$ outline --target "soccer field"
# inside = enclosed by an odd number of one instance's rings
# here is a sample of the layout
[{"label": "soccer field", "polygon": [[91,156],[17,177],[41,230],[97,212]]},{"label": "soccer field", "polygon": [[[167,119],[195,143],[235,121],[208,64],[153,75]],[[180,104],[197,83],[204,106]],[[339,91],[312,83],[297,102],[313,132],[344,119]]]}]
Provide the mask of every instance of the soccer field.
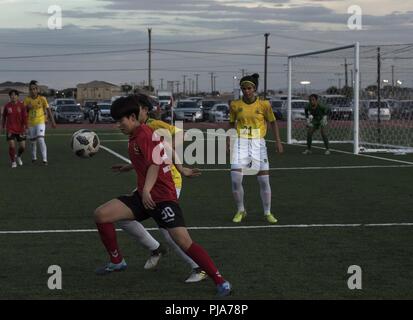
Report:
[{"label": "soccer field", "polygon": [[[315,149],[311,156],[303,156],[303,146],[286,146],[284,155],[275,155],[273,141],[267,143],[270,159],[273,212],[279,221],[277,225],[270,225],[264,220],[256,177],[248,176],[244,178],[247,219],[238,225],[231,222],[235,209],[232,197],[228,165],[202,165],[202,176],[194,179],[185,179],[180,201],[192,238],[208,250],[221,272],[233,285],[234,293],[229,299],[412,299],[413,259],[411,244],[413,240],[413,155],[396,156],[392,155],[356,156],[350,153],[351,146],[332,145],[332,155],[325,156],[322,149]],[[102,149],[93,159],[81,159],[74,156],[69,146],[71,134],[75,129],[48,130],[47,140],[50,166],[31,165],[28,150],[23,158],[24,166],[12,170],[9,165],[5,137],[0,145],[0,235],[2,263],[0,278],[0,299],[215,299],[215,287],[210,280],[195,284],[185,284],[184,281],[190,270],[171,250],[161,261],[156,271],[145,271],[143,266],[149,254],[123,232],[118,232],[119,245],[128,264],[127,271],[102,277],[94,274],[95,268],[106,263],[108,258],[95,227],[92,215],[97,206],[119,195],[130,192],[135,186],[134,173],[119,174],[111,173],[110,166],[123,161]],[[127,139],[113,129],[96,130],[104,146],[123,156],[127,155]],[[59,265],[62,271],[62,290],[50,290],[47,285],[50,276],[47,272],[49,265]],[[362,290],[349,290],[347,282],[350,276],[347,272],[350,265],[360,266],[362,273]],[[155,237],[165,243],[152,220],[144,223]]]}]

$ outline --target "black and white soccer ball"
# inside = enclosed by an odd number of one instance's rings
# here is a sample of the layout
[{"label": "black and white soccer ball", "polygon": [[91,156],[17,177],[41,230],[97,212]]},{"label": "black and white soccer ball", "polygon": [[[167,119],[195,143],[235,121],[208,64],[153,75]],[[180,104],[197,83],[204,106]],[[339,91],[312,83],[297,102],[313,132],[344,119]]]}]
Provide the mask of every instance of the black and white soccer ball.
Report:
[{"label": "black and white soccer ball", "polygon": [[95,155],[99,151],[100,143],[99,139],[96,133],[90,130],[86,129],[82,129],[75,132],[72,136],[71,143],[71,147],[74,153],[78,156],[84,158],[89,158]]}]

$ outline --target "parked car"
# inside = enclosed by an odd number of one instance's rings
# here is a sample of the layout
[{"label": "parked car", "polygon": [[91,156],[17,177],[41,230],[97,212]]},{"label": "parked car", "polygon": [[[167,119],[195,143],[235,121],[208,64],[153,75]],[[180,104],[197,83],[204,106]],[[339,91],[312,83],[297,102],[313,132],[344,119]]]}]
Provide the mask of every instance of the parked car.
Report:
[{"label": "parked car", "polygon": [[61,105],[78,105],[75,99],[63,98],[56,98],[50,105],[50,107],[52,111],[56,111],[56,108]]},{"label": "parked car", "polygon": [[[111,104],[107,103],[99,103],[97,104],[98,108],[98,112],[96,122],[115,122],[115,121],[111,116],[110,112],[111,106]],[[89,112],[89,122],[91,123],[94,121],[95,117],[95,112],[94,108],[91,108]]]},{"label": "parked car", "polygon": [[341,95],[323,95],[318,99],[327,106],[328,110],[329,118],[333,120],[353,120],[353,110],[351,100],[345,96]]},{"label": "parked car", "polygon": [[413,120],[413,100],[401,100],[400,103],[400,119],[404,119]]},{"label": "parked car", "polygon": [[271,99],[270,102],[272,110],[277,120],[284,120],[285,118],[282,113],[283,107],[285,103],[285,100],[275,100]]},{"label": "parked car", "polygon": [[82,123],[83,121],[84,115],[82,111],[78,105],[76,104],[65,104],[63,105],[58,105],[54,113],[55,122],[58,123]]},{"label": "parked car", "polygon": [[[305,118],[305,109],[307,106],[309,102],[306,100],[300,99],[296,99],[298,100],[292,100],[291,103],[291,117],[292,121],[300,120],[304,120]],[[287,119],[288,115],[287,114],[288,103],[286,102],[285,102],[282,107],[282,111],[281,111],[283,119]]]},{"label": "parked car", "polygon": [[170,109],[173,105],[174,104],[174,100],[173,95],[171,91],[158,91],[158,99],[160,106],[160,107],[162,110],[166,110]]},{"label": "parked car", "polygon": [[208,115],[209,117],[209,121],[214,122],[230,121],[229,120],[229,105],[225,103],[218,103],[213,106],[209,111]]},{"label": "parked car", "polygon": [[176,104],[176,106],[174,110],[174,116],[175,120],[190,121],[196,122],[197,121],[202,121],[203,119],[203,111],[201,107],[195,101],[187,100],[179,100]]},{"label": "parked car", "polygon": [[212,107],[214,105],[218,103],[224,103],[224,102],[217,100],[201,100],[199,103],[202,108],[203,114],[203,120],[209,120],[209,111]]},{"label": "parked car", "polygon": [[87,100],[89,101],[85,101],[83,105],[83,110],[82,110],[84,114],[84,118],[85,120],[89,118],[89,115],[91,107],[96,103],[97,105],[97,101],[91,101]]},{"label": "parked car", "polygon": [[[371,120],[378,120],[379,116],[379,104],[377,100],[372,100],[369,102],[368,119]],[[380,120],[383,121],[387,121],[391,119],[391,113],[389,105],[387,101],[380,101]]]}]

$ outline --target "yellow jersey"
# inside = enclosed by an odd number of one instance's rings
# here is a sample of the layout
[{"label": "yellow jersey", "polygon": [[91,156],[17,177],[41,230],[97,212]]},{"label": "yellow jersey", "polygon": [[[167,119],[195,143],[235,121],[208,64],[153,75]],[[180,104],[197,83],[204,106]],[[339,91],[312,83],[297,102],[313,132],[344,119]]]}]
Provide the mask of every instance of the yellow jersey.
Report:
[{"label": "yellow jersey", "polygon": [[49,107],[46,98],[42,96],[39,95],[34,99],[29,96],[24,99],[24,106],[28,107],[29,103],[32,107],[33,108],[28,109],[28,127],[32,127],[37,125],[46,123],[47,116],[46,113],[46,109]]},{"label": "yellow jersey", "polygon": [[[178,132],[181,131],[180,129],[167,123],[163,121],[150,118],[148,118],[145,124],[149,126],[152,130],[165,129],[173,136]],[[182,187],[182,177],[181,175],[175,166],[176,165],[171,165],[171,172],[173,180],[175,187],[181,189]]]},{"label": "yellow jersey", "polygon": [[267,100],[261,100],[258,96],[253,104],[246,104],[242,99],[238,100],[232,101],[230,107],[230,123],[236,123],[237,135],[242,138],[263,138],[266,136],[267,128],[267,121],[272,122],[276,120],[269,101]]}]

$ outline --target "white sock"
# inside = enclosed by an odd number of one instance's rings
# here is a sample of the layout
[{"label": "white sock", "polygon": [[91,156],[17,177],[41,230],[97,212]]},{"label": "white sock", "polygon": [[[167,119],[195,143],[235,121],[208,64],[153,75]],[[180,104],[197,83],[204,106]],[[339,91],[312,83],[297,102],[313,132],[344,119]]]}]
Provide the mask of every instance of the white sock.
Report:
[{"label": "white sock", "polygon": [[37,140],[33,140],[35,141],[30,141],[31,150],[32,160],[36,160],[37,158]]},{"label": "white sock", "polygon": [[268,215],[269,214],[271,213],[271,189],[269,181],[269,175],[264,175],[260,176],[256,176],[260,187],[260,193],[263,206],[264,210],[264,214]]},{"label": "white sock", "polygon": [[232,191],[234,199],[236,203],[238,212],[241,211],[245,211],[244,204],[244,190],[242,184],[243,176],[242,172],[235,171],[231,171]]},{"label": "white sock", "polygon": [[172,238],[167,230],[163,228],[159,228],[160,232],[161,231],[165,238],[168,243],[183,260],[190,265],[192,269],[198,268],[200,266],[192,260],[175,242]]},{"label": "white sock", "polygon": [[123,229],[123,230],[134,238],[143,246],[148,250],[153,251],[160,247],[160,243],[156,240],[155,240],[145,228],[142,224],[135,220],[122,220],[117,222],[118,226]]},{"label": "white sock", "polygon": [[42,157],[42,160],[45,162],[47,162],[47,148],[44,137],[39,137],[38,140],[39,145]]}]

